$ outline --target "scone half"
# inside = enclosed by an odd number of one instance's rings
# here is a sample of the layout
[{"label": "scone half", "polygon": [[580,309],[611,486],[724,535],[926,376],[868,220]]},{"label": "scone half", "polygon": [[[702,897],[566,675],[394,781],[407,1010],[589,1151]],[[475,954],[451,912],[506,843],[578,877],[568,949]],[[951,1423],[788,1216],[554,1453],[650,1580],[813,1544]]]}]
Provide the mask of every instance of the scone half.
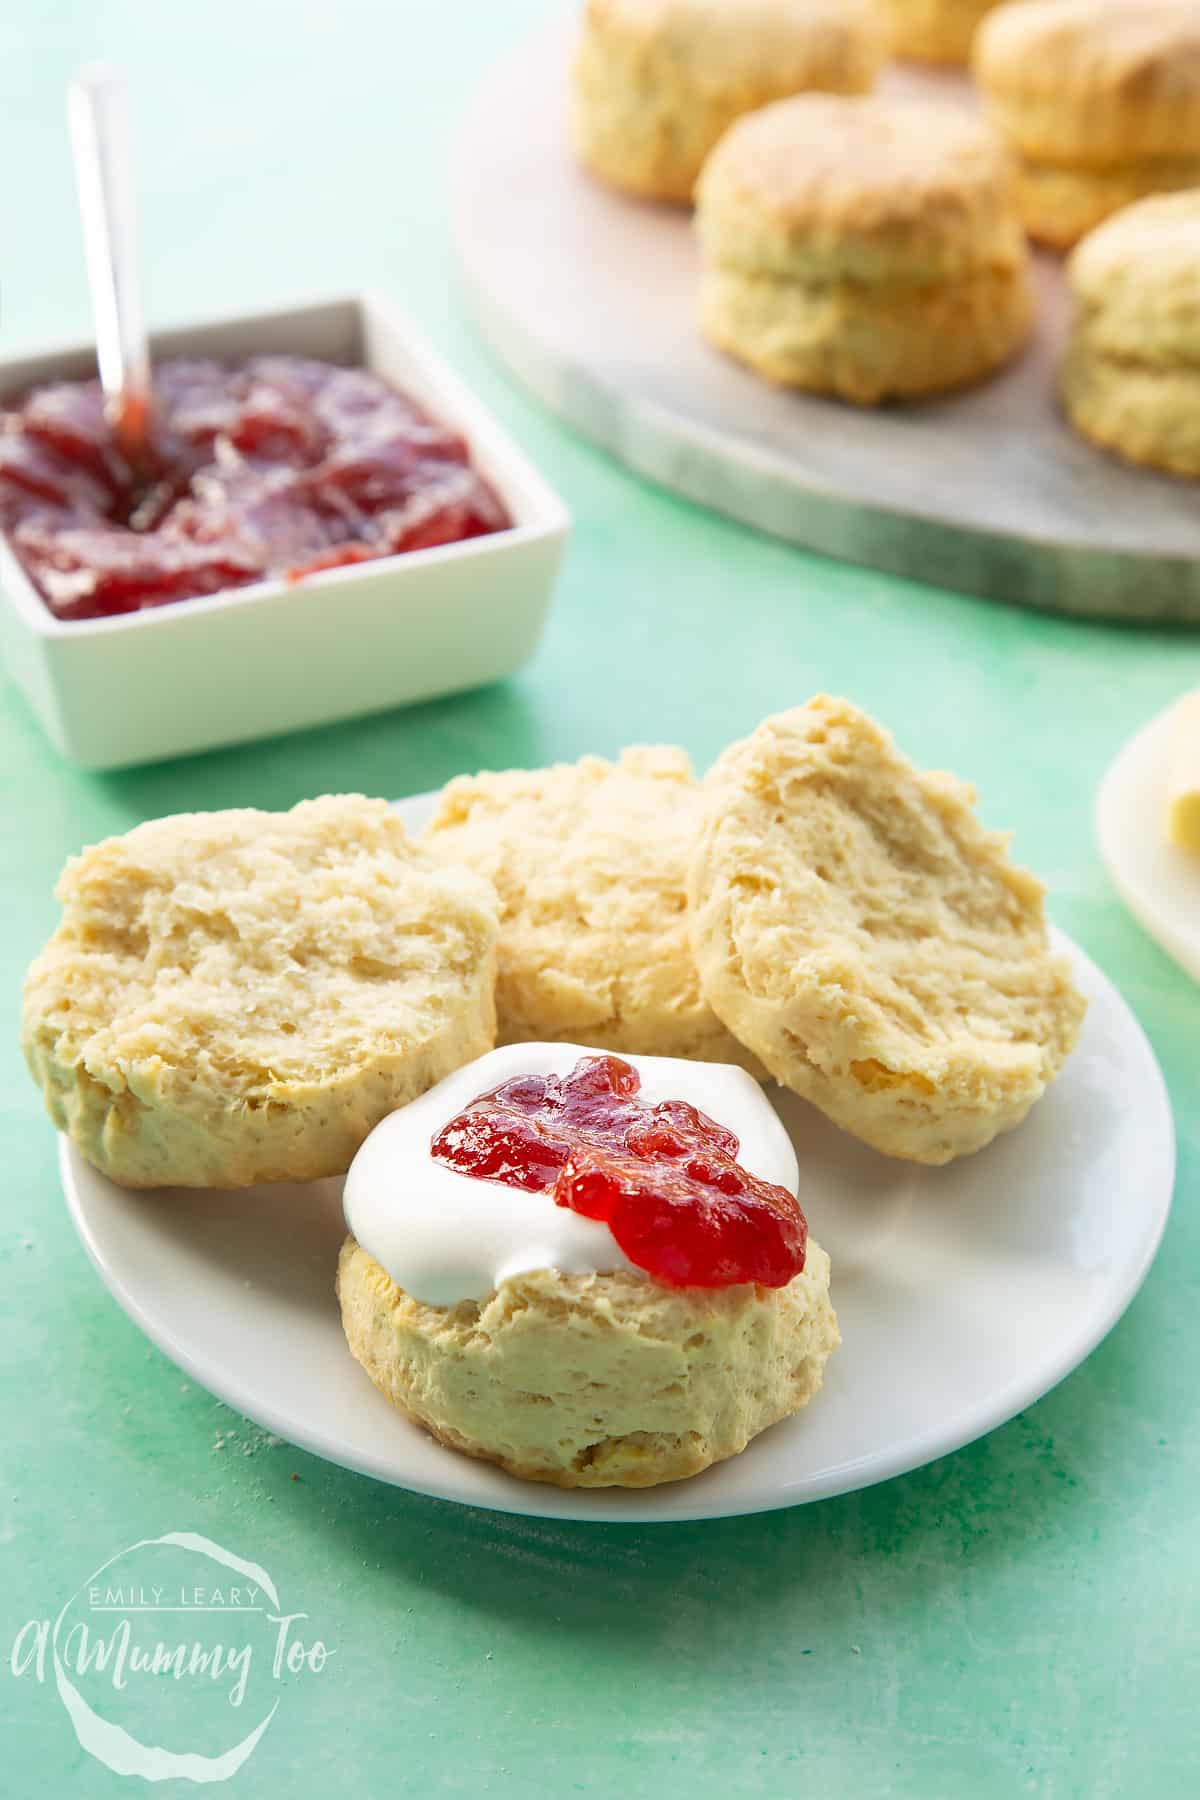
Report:
[{"label": "scone half", "polygon": [[469,871],[436,865],[409,841],[403,824],[384,801],[329,795],[278,815],[250,810],[184,815],[153,821],[83,852],[68,864],[58,886],[63,921],[27,973],[21,1034],[26,1057],[52,1118],[90,1162],[123,1186],[231,1187],[341,1175],[376,1122],[494,1042],[496,901],[488,885]]},{"label": "scone half", "polygon": [[782,1083],[813,1102],[837,1124],[887,1154],[935,1165],[978,1149],[1022,1120],[1060,1068],[1076,1039],[1085,1007],[1064,961],[1049,951],[1040,883],[1009,860],[1006,839],[975,819],[972,791],[950,775],[918,771],[869,717],[845,701],[822,697],[768,720],[748,739],[723,753],[706,779],[707,807],[689,875],[691,935],[704,990],[714,1008]]},{"label": "scone half", "polygon": [[496,996],[498,1042],[556,1041],[581,1042],[620,1052],[739,1063],[761,1074],[749,1053],[729,1033],[703,998],[687,932],[685,879],[701,798],[685,752],[670,746],[627,748],[612,762],[593,756],[543,769],[485,772],[449,782],[422,843],[436,861],[469,867],[495,887],[501,909]]}]

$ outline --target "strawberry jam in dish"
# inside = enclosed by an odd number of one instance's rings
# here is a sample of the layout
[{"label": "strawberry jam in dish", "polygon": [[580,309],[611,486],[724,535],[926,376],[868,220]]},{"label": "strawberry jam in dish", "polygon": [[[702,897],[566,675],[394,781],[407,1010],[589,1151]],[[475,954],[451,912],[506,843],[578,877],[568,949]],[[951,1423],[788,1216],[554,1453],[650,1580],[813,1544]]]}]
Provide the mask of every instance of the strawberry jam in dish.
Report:
[{"label": "strawberry jam in dish", "polygon": [[260,356],[233,368],[209,360],[169,360],[156,365],[154,405],[145,460],[135,468],[120,451],[107,420],[98,382],[60,382],[36,390],[0,414],[0,529],[51,612],[68,621],[118,615],[275,578],[298,580],[327,569],[452,543],[508,528],[512,523],[502,503],[471,465],[469,448],[459,433],[429,418],[415,403],[369,371],[293,356]]},{"label": "strawberry jam in dish", "polygon": [[666,1099],[649,1106],[640,1097],[642,1079],[631,1064],[613,1055],[582,1056],[567,1075],[521,1074],[473,1100],[439,1130],[430,1146],[433,1158],[465,1176],[552,1196],[556,1205],[605,1224],[627,1261],[667,1286],[717,1288],[743,1283],[782,1288],[804,1269],[808,1225],[790,1190],[757,1176],[738,1163],[739,1138],[685,1100]]}]

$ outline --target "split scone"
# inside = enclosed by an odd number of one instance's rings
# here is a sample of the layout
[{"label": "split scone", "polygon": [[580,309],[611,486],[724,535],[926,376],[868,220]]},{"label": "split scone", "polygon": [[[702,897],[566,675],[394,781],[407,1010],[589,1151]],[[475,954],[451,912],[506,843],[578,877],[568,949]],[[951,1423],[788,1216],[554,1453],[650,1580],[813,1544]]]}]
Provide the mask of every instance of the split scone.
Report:
[{"label": "split scone", "polygon": [[588,0],[575,68],[574,135],[578,153],[589,170],[609,184],[643,197],[688,203],[705,157],[734,119],[773,100],[810,89],[856,94],[869,91],[886,53],[886,39],[873,0]]},{"label": "split scone", "polygon": [[29,971],[24,993],[23,1048],[53,1119],[94,1166],[126,1186],[239,1187],[267,1181],[305,1181],[341,1173],[378,1120],[493,1043],[496,909],[491,889],[470,871],[435,864],[408,840],[404,826],[383,801],[330,795],[278,814],[246,810],[164,817],[88,849],[69,862],[58,885],[63,921]]},{"label": "split scone", "polygon": [[1015,208],[1010,161],[991,131],[962,111],[909,101],[809,95],[776,103],[734,125],[708,160],[697,188],[697,222],[704,265],[700,303],[700,326],[711,342],[774,381],[866,404],[960,387],[985,377],[1012,356],[1029,334],[1032,304],[1025,238]]},{"label": "split scone", "polygon": [[1085,1007],[1064,960],[1049,952],[1041,884],[1009,860],[1006,838],[977,822],[971,788],[948,774],[920,772],[866,715],[842,700],[822,696],[769,720],[719,758],[705,782],[706,811],[688,876],[693,944],[705,994],[716,1011],[780,1081],[819,1106],[835,1123],[885,1153],[933,1165],[976,1150],[1023,1119],[1061,1067],[1077,1038]]},{"label": "split scone", "polygon": [[971,60],[990,115],[1018,156],[1018,190],[1023,218],[1030,235],[1053,248],[1067,249],[1116,210],[1150,194],[1200,186],[1200,7],[1192,0],[1018,0],[991,13],[976,36]]},{"label": "split scone", "polygon": [[616,1051],[756,1065],[716,1017],[702,996],[685,924],[685,878],[700,796],[684,751],[669,746],[625,749],[614,764],[589,755],[576,764],[460,777],[448,783],[423,843],[434,858],[468,866],[487,878],[499,895],[501,916],[496,993],[498,1043],[534,1040],[582,1041]]},{"label": "split scone", "polygon": [[973,36],[982,19],[1000,0],[885,0],[885,13],[890,29],[891,48],[898,57],[933,63],[963,63],[967,61]]},{"label": "split scone", "polygon": [[644,1487],[679,1480],[738,1453],[765,1428],[807,1406],[840,1339],[829,1295],[829,1258],[809,1237],[797,1196],[800,1175],[791,1141],[759,1085],[740,1068],[656,1058],[621,1059],[576,1045],[511,1045],[468,1066],[378,1126],[353,1162],[343,1195],[349,1236],[340,1255],[338,1291],[348,1347],[383,1395],[447,1446],[498,1464],[515,1476],[565,1487]]},{"label": "split scone", "polygon": [[1066,271],[1077,309],[1061,372],[1061,392],[1069,419],[1084,436],[1125,458],[1183,476],[1200,477],[1200,191],[1153,197],[1125,210],[1091,233],[1073,252]]}]

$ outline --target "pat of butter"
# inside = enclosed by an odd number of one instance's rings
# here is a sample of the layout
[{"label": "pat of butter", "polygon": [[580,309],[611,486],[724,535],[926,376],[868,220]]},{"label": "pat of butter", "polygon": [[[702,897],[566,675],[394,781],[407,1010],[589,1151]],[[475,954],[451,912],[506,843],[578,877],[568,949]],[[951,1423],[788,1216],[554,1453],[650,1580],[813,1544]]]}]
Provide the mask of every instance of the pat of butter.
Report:
[{"label": "pat of butter", "polygon": [[1172,755],[1168,786],[1167,832],[1171,843],[1200,854],[1200,689],[1180,700],[1175,713]]}]

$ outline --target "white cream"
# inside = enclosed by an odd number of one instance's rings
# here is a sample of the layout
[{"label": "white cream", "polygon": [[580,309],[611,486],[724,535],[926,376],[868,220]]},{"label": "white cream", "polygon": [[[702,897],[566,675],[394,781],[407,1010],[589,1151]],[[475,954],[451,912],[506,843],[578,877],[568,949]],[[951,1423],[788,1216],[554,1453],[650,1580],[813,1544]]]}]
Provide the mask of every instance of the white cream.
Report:
[{"label": "white cream", "polygon": [[[633,1267],[620,1251],[607,1225],[556,1205],[549,1192],[532,1192],[460,1173],[431,1155],[431,1143],[443,1127],[481,1095],[522,1074],[566,1076],[581,1057],[604,1053],[579,1045],[536,1043],[503,1047],[471,1062],[381,1122],[361,1146],[346,1177],[343,1202],[348,1229],[403,1290],[428,1304],[451,1305],[463,1299],[482,1299],[505,1280],[536,1269],[551,1268],[564,1273],[590,1273]],[[628,1055],[642,1082],[638,1099],[650,1107],[669,1098],[687,1101],[739,1137],[738,1162],[755,1176],[798,1194],[799,1169],[789,1136],[757,1081],[736,1066]]]}]

